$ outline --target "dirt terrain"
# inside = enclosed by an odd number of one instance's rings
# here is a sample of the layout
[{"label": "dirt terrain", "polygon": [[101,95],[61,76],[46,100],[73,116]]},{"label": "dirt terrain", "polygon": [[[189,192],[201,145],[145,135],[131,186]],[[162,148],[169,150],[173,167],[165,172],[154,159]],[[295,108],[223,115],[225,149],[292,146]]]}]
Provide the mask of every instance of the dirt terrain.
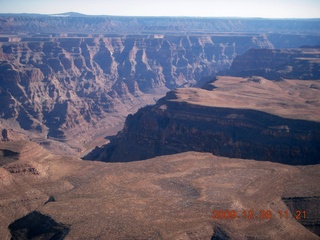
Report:
[{"label": "dirt terrain", "polygon": [[306,81],[285,79],[278,81],[273,81],[260,77],[250,77],[246,78],[225,76],[220,76],[214,81],[208,84],[202,89],[198,88],[178,89],[174,92],[177,98],[170,101],[185,102],[194,105],[213,107],[220,107],[258,110],[286,118],[295,119],[307,120],[319,122],[320,120],[319,110],[320,106],[320,99],[319,95],[320,85],[320,81],[304,80]]},{"label": "dirt terrain", "polygon": [[[266,162],[218,157],[205,153],[190,152],[168,156],[159,157],[145,161],[126,163],[109,163],[82,161],[77,158],[54,156],[36,144],[24,141],[17,141],[8,143],[1,143],[0,149],[9,149],[19,153],[19,160],[5,165],[0,169],[1,186],[0,191],[0,239],[10,239],[9,224],[33,211],[37,211],[36,216],[48,216],[57,223],[69,229],[66,239],[209,239],[213,237],[221,239],[320,239],[305,228],[295,219],[296,213],[288,213],[288,218],[283,214],[288,208],[281,199],[285,197],[312,197],[320,195],[319,180],[320,165],[299,167]],[[214,210],[234,210],[238,216],[234,219],[224,219],[219,214],[213,220]],[[309,215],[314,206],[309,206],[309,209],[299,209]],[[36,172],[22,170],[32,167]],[[14,168],[21,171],[9,171]],[[263,211],[269,211],[267,216]],[[313,221],[319,220],[319,215]],[[283,213],[281,217],[279,211]]]}]

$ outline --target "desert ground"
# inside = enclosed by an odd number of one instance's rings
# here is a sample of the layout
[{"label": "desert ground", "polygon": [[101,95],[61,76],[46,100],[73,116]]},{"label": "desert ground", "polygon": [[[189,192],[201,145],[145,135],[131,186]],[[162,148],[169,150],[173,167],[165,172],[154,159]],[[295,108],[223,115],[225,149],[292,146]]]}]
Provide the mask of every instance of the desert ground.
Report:
[{"label": "desert ground", "polygon": [[[83,161],[76,157],[54,156],[35,143],[22,140],[8,143],[1,143],[0,148],[18,153],[16,161],[3,165],[0,171],[1,184],[0,193],[0,239],[10,239],[9,224],[33,211],[49,216],[57,222],[69,227],[69,232],[65,239],[211,239],[229,239],[285,239],[320,239],[309,231],[296,220],[296,213],[289,211],[288,218],[280,215],[279,211],[283,212],[290,210],[281,198],[319,196],[320,166],[291,166],[268,162],[217,157],[207,153],[190,152],[159,157],[148,160],[128,163],[108,163]],[[236,211],[237,217],[233,219],[223,219],[222,215],[213,220],[215,210]],[[308,216],[319,217],[319,211],[316,207],[309,204],[308,209],[299,209],[307,212]],[[254,211],[252,217],[244,216],[244,211]],[[263,211],[270,211],[272,216],[265,217]],[[318,213],[310,211],[316,208]],[[13,157],[2,157],[8,159]]]}]

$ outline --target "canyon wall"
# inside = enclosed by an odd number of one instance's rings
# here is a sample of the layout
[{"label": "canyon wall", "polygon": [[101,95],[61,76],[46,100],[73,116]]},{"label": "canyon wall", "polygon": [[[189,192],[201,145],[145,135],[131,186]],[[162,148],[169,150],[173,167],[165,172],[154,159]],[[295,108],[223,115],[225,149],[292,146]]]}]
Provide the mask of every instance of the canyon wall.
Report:
[{"label": "canyon wall", "polygon": [[128,116],[123,130],[115,137],[111,139],[111,143],[104,148],[97,148],[84,159],[96,159],[104,161],[129,161],[146,159],[158,156],[188,151],[210,152],[215,155],[246,159],[264,160],[296,165],[313,164],[318,164],[320,157],[318,147],[320,143],[320,123],[311,121],[290,119],[284,118],[257,110],[199,106],[182,102],[173,101],[178,97],[171,91],[154,106],[150,106],[139,110],[136,114]]},{"label": "canyon wall", "polygon": [[22,129],[39,133],[41,137],[67,141],[67,134],[71,139],[78,134],[86,132],[93,126],[112,126],[120,122],[128,114],[136,111],[138,107],[153,103],[171,89],[179,87],[194,85],[205,77],[214,75],[219,71],[229,68],[234,58],[251,48],[273,48],[275,43],[270,42],[265,35],[223,36],[219,35],[209,36],[165,36],[144,35],[138,36],[83,38],[27,38],[6,40],[0,43],[0,114],[1,118],[17,122]]},{"label": "canyon wall", "polygon": [[0,15],[0,128],[13,129],[26,133],[33,139],[39,139],[43,144],[47,144],[44,139],[56,140],[65,142],[76,141],[81,142],[79,148],[90,140],[90,136],[94,136],[123,123],[125,116],[148,104],[154,104],[156,100],[164,96],[167,91],[180,87],[201,86],[219,72],[228,69],[235,58],[250,49],[272,49],[280,47],[298,47],[302,45],[319,45],[319,20],[284,20],[250,19],[170,18],[150,18],[91,16],[69,13],[63,16],[25,15]]},{"label": "canyon wall", "polygon": [[[136,113],[127,117],[124,129],[111,139],[111,143],[101,148],[97,148],[84,158],[106,161],[131,161],[151,158],[151,157],[188,151],[209,152],[215,155],[246,159],[264,160],[296,165],[318,164],[320,157],[318,147],[320,143],[319,92],[320,87],[319,78],[319,48],[301,48],[299,49],[251,49],[243,55],[236,57],[227,75],[243,76],[239,77],[226,76],[217,78],[205,84],[202,88],[177,89],[167,93],[166,97],[159,100],[156,105],[143,108]],[[305,63],[301,69],[301,62]],[[289,71],[280,71],[287,68]]]}]

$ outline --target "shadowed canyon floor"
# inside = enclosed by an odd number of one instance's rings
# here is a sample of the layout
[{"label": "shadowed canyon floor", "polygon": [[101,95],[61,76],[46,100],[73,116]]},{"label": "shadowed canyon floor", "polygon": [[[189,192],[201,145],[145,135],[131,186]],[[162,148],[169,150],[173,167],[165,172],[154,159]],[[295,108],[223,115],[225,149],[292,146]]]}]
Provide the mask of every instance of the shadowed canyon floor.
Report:
[{"label": "shadowed canyon floor", "polygon": [[[0,149],[10,149],[20,153],[20,160],[5,165],[0,170],[1,185],[0,192],[0,239],[9,239],[9,224],[33,211],[37,211],[36,215],[48,216],[60,226],[69,226],[69,232],[66,239],[211,239],[211,237],[229,236],[223,239],[320,239],[305,228],[295,219],[296,213],[289,213],[287,218],[280,215],[279,211],[285,212],[289,209],[282,200],[283,197],[309,197],[320,196],[319,175],[320,166],[289,166],[276,163],[218,157],[205,153],[190,152],[168,156],[159,157],[145,161],[126,163],[107,163],[83,161],[76,158],[53,156],[36,144],[24,141],[1,143]],[[234,219],[213,219],[213,210],[236,210],[238,218]],[[26,165],[31,166],[37,170],[37,174],[27,171],[9,172],[13,165],[22,167]],[[254,218],[244,218],[243,211],[254,210]],[[269,211],[272,215],[271,219],[261,218],[262,211]],[[315,207],[310,205],[307,209],[298,209],[307,212],[307,217]],[[312,219],[313,223],[319,220],[319,211],[316,219]]]}]

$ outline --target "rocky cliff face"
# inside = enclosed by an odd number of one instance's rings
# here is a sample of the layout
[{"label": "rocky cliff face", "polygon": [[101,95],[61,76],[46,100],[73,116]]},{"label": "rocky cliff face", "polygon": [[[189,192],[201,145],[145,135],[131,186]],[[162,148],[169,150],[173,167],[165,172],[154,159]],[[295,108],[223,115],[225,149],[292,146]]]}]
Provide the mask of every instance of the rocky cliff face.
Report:
[{"label": "rocky cliff face", "polygon": [[67,141],[95,126],[96,128],[113,126],[129,113],[133,112],[139,107],[151,103],[171,89],[181,86],[188,86],[196,83],[206,76],[214,75],[218,71],[229,67],[235,56],[253,47],[262,47],[269,48],[273,46],[265,36],[159,36],[150,35],[142,36],[107,37],[99,38],[29,38],[8,40],[0,43],[0,118],[17,122],[23,130],[35,132],[41,137]]},{"label": "rocky cliff face", "polygon": [[[129,115],[126,121],[124,129],[103,149],[96,148],[86,159],[99,159],[105,161],[129,161],[149,158],[156,156],[188,151],[210,152],[216,155],[248,159],[265,160],[289,164],[315,164],[319,163],[320,126],[318,114],[319,106],[319,91],[312,88],[312,84],[320,85],[316,82],[310,81],[302,85],[298,82],[274,82],[264,79],[257,80],[223,77],[211,84],[211,88],[201,89],[180,89],[170,92],[154,106],[150,106],[139,110],[135,115]],[[300,95],[302,97],[292,97]]]}]

